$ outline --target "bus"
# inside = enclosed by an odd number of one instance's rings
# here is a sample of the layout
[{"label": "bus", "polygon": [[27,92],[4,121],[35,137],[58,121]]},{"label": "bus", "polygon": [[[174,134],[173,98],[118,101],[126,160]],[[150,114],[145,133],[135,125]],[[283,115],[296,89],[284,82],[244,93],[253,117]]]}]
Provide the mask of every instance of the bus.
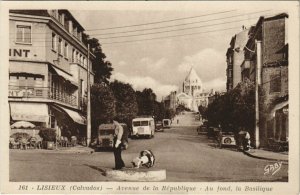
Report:
[{"label": "bus", "polygon": [[136,118],[132,120],[132,137],[137,137],[144,136],[150,138],[154,137],[155,128],[155,124],[154,119],[149,117],[150,118]]}]

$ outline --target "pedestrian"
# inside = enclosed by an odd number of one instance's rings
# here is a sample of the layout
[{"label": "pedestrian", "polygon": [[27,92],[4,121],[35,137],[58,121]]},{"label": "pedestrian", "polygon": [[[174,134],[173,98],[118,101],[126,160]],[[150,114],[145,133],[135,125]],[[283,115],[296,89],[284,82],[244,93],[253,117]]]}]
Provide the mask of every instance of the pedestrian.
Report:
[{"label": "pedestrian", "polygon": [[115,170],[119,170],[125,167],[124,160],[123,162],[121,154],[122,150],[122,136],[124,132],[123,128],[117,121],[113,121],[114,126],[115,125],[114,142],[114,146],[113,151],[114,149],[115,166]]},{"label": "pedestrian", "polygon": [[249,151],[250,149],[250,136],[249,132],[246,132],[245,136],[244,140],[245,138],[245,142],[244,149],[245,151]]},{"label": "pedestrian", "polygon": [[179,124],[179,119],[177,119],[177,124]]}]

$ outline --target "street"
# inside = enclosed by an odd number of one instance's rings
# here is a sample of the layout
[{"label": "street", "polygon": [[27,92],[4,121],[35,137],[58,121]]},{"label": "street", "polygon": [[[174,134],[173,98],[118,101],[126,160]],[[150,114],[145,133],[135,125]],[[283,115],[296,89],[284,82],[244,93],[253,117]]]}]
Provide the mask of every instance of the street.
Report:
[{"label": "street", "polygon": [[[264,168],[275,163],[274,161],[270,161],[252,158],[245,155],[232,148],[218,149],[214,140],[208,139],[206,135],[197,135],[196,126],[181,126],[177,125],[162,132],[156,132],[154,139],[130,139],[129,144],[129,148],[122,153],[123,159],[127,167],[131,167],[131,160],[139,155],[140,150],[151,149],[154,153],[156,157],[156,164],[154,169],[166,169],[167,173],[167,181],[172,182],[178,181],[179,182],[207,182],[211,181],[222,182],[245,181],[245,182],[272,181],[288,181],[288,163],[283,163],[281,168],[275,175],[264,175]],[[107,151],[90,153],[58,153],[54,151],[38,150],[10,150],[10,181],[112,181],[103,175],[103,170],[114,168],[114,158],[112,152]]]}]

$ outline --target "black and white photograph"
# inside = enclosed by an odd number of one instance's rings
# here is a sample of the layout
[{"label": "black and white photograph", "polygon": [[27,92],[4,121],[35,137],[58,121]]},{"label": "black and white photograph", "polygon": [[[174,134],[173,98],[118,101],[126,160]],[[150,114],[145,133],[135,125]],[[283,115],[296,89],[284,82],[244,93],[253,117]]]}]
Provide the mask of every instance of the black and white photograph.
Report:
[{"label": "black and white photograph", "polygon": [[229,193],[272,194],[276,193],[299,194],[299,2],[268,1],[200,2],[195,1],[179,2],[100,2],[45,2],[3,3],[1,24],[4,36],[0,39],[6,43],[1,53],[1,88],[6,92],[1,94],[1,145],[5,154],[5,174],[1,177],[9,184],[1,186],[1,192],[28,193],[105,193],[172,194]]}]

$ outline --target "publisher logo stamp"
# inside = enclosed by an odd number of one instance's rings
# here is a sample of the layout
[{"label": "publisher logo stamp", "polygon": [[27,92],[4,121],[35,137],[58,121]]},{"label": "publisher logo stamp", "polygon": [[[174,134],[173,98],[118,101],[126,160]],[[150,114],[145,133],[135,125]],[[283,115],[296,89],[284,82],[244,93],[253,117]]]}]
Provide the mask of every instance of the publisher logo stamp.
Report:
[{"label": "publisher logo stamp", "polygon": [[277,162],[273,164],[269,164],[265,166],[264,171],[264,175],[273,175],[277,173],[281,168],[282,164],[282,162]]}]

